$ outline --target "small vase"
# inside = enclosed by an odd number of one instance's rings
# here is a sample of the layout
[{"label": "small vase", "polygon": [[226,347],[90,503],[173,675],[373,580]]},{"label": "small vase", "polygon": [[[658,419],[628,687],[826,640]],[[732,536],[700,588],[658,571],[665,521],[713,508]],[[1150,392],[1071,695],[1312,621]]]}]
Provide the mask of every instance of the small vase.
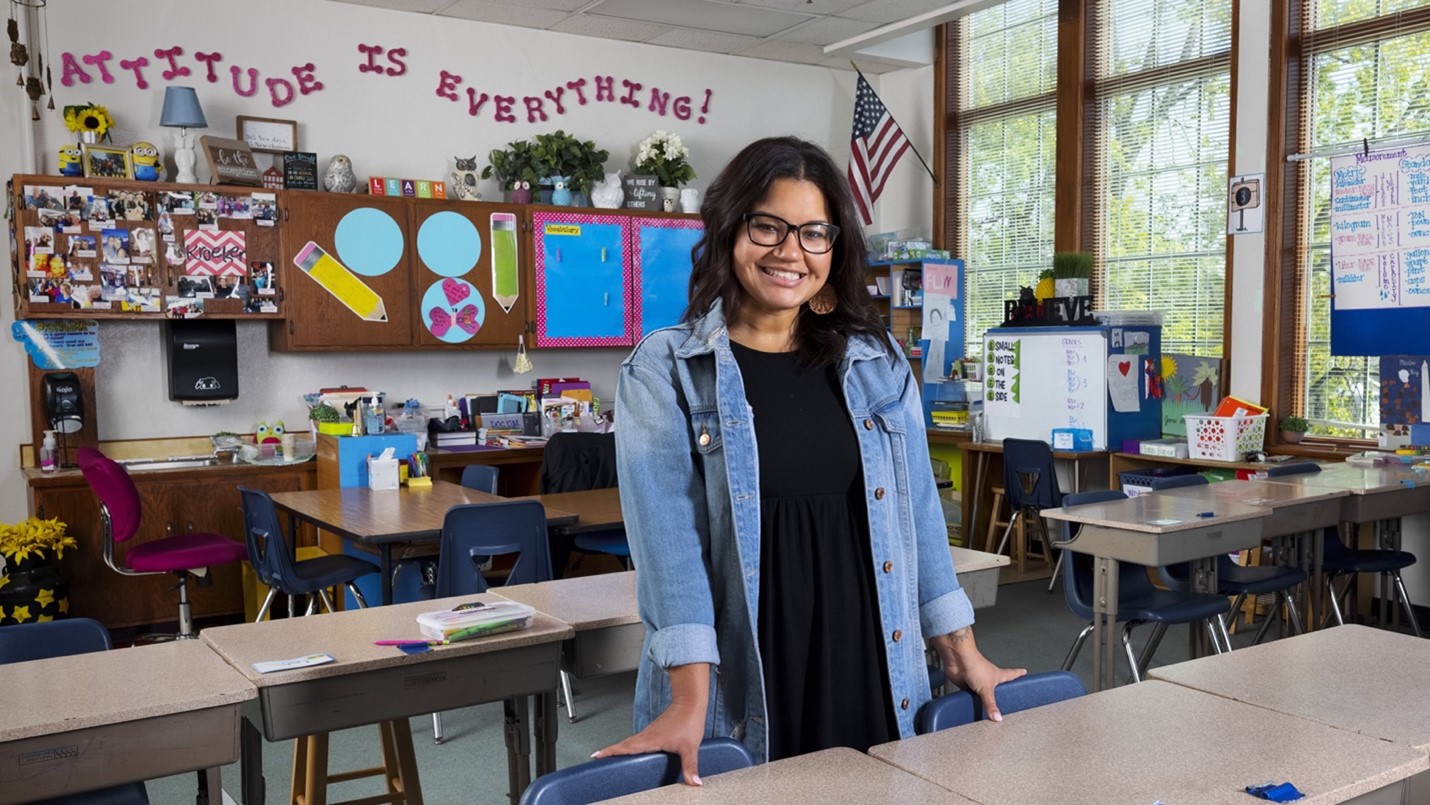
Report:
[{"label": "small vase", "polygon": [[49,559],[29,555],[23,560],[8,559],[7,574],[0,578],[0,626],[14,624],[53,620],[69,617],[68,582]]},{"label": "small vase", "polygon": [[680,208],[682,212],[689,214],[698,213],[700,208],[699,191],[694,188],[685,188],[680,190]]},{"label": "small vase", "polygon": [[99,136],[98,132],[94,130],[84,129],[79,132],[80,140],[81,144],[97,144],[99,141]]},{"label": "small vase", "polygon": [[675,212],[679,210],[680,194],[680,189],[675,187],[665,187],[663,186],[659,188],[659,196],[661,203],[661,209],[666,212]]},{"label": "small vase", "polygon": [[1296,444],[1302,441],[1304,434],[1300,432],[1281,430],[1281,440],[1283,443]]}]

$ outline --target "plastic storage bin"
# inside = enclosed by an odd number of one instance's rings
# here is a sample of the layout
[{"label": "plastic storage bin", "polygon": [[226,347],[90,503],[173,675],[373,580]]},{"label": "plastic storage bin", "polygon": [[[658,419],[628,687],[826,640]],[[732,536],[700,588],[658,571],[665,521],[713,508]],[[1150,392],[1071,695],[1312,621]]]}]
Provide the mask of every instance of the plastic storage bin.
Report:
[{"label": "plastic storage bin", "polygon": [[1129,497],[1133,497],[1150,492],[1156,479],[1185,475],[1195,473],[1195,468],[1184,466],[1172,466],[1168,467],[1149,467],[1136,470],[1124,471],[1118,473],[1121,488]]},{"label": "plastic storage bin", "polygon": [[1244,460],[1246,453],[1263,450],[1267,415],[1263,413],[1243,416],[1219,417],[1208,415],[1185,415],[1190,458],[1215,460],[1231,462]]}]

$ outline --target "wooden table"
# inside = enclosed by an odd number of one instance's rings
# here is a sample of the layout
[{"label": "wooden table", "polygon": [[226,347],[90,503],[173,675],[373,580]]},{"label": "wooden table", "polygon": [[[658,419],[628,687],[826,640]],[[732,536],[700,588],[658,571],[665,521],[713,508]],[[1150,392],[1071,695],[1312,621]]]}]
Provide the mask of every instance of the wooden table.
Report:
[{"label": "wooden table", "polygon": [[[307,522],[357,544],[376,548],[380,554],[382,604],[392,603],[392,548],[394,544],[438,539],[447,511],[455,505],[503,501],[509,499],[443,481],[433,481],[432,486],[376,491],[363,487],[355,487],[275,493],[271,496],[276,507],[296,520]],[[574,523],[578,515],[548,507],[546,513],[548,526]]]},{"label": "wooden table", "polygon": [[[274,741],[503,700],[505,707],[510,799],[514,805],[531,778],[531,721],[535,721],[537,775],[555,769],[556,709],[560,644],[575,634],[569,626],[539,612],[529,629],[439,646],[426,653],[408,655],[393,647],[372,645],[375,639],[421,638],[415,616],[474,600],[497,601],[496,595],[468,596],[205,629],[200,638],[257,689],[257,698],[244,708],[242,751],[242,798],[245,805],[259,805],[265,801],[261,738]],[[305,656],[324,652],[336,658],[333,663],[267,674],[254,672],[251,663]],[[535,716],[528,717],[529,699],[536,697]]]},{"label": "wooden table", "polygon": [[605,530],[622,527],[624,523],[618,487],[528,496],[521,499],[534,499],[540,501],[548,512],[557,511],[575,515],[575,520],[571,522],[550,523],[552,532],[563,535],[573,535],[585,532]]},{"label": "wooden table", "polygon": [[[1262,529],[1260,519],[1270,514],[1268,509],[1231,502],[1218,504],[1207,517],[1207,507],[1174,496],[1155,494],[1128,499],[1043,510],[1044,518],[1083,524],[1081,529],[1071,542],[1057,544],[1065,550],[1088,554],[1094,558],[1093,679],[1097,691],[1114,687],[1118,642],[1116,638],[1118,561],[1124,561],[1152,567],[1191,561],[1191,588],[1199,593],[1217,591],[1215,555],[1259,546]],[[1205,653],[1208,645],[1198,630],[1193,629],[1193,654]]]},{"label": "wooden table", "polygon": [[257,696],[253,686],[198,640],[165,643],[4,665],[0,672],[7,695],[0,721],[0,803],[26,802],[201,769],[211,769],[208,786],[215,799],[220,791],[217,769],[239,758],[240,706]]},{"label": "wooden table", "polygon": [[1243,805],[1257,801],[1243,791],[1247,785],[1290,781],[1307,796],[1297,804],[1335,803],[1387,788],[1379,802],[1400,802],[1407,779],[1430,768],[1430,757],[1418,750],[1172,684],[1152,680],[1017,713],[998,723],[984,721],[870,748],[870,755],[985,805],[1035,803],[1185,803]]},{"label": "wooden table", "polygon": [[700,788],[679,784],[608,800],[614,805],[664,805],[668,803],[691,803],[695,805],[745,805],[749,803],[780,803],[784,805],[851,803],[902,805],[917,803],[932,805],[972,805],[972,801],[943,789],[918,777],[852,749],[834,748],[717,775],[703,776]]}]

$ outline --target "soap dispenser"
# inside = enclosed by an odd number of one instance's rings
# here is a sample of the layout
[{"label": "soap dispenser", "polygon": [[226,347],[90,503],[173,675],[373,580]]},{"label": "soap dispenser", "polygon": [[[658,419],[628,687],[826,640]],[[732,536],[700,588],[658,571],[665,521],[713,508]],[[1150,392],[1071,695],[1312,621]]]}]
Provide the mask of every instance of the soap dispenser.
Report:
[{"label": "soap dispenser", "polygon": [[42,472],[51,473],[56,471],[58,467],[58,449],[54,430],[46,430],[44,439],[39,452],[39,464]]}]

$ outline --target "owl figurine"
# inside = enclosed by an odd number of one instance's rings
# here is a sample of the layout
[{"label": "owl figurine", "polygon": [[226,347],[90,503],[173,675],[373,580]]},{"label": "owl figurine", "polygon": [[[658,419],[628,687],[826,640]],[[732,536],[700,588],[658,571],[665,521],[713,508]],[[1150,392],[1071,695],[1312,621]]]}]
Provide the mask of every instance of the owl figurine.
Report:
[{"label": "owl figurine", "polygon": [[161,178],[164,170],[160,160],[160,152],[156,146],[148,142],[135,142],[130,150],[132,155],[134,178],[141,181],[156,181]]},{"label": "owl figurine", "polygon": [[450,174],[450,191],[457,199],[468,200],[481,200],[482,196],[477,189],[477,182],[479,173],[476,169],[476,157],[466,158],[454,157],[456,168]]},{"label": "owl figurine", "polygon": [[622,178],[620,172],[607,172],[603,181],[593,184],[589,195],[593,206],[601,208],[620,208],[624,199],[622,184]]},{"label": "owl figurine", "polygon": [[350,159],[345,155],[338,154],[333,157],[325,172],[323,182],[324,188],[330,192],[341,193],[351,193],[356,190],[357,182]]},{"label": "owl figurine", "polygon": [[562,176],[556,176],[549,179],[553,186],[553,190],[551,198],[551,204],[559,206],[569,206],[572,202],[572,192],[569,187],[570,181],[568,177]]},{"label": "owl figurine", "polygon": [[63,145],[58,152],[58,170],[61,175],[68,176],[83,176],[83,168],[81,159],[82,155],[81,149],[74,145]]},{"label": "owl figurine", "polygon": [[260,445],[269,444],[280,444],[285,430],[283,422],[280,420],[270,426],[266,421],[262,421],[257,424],[255,432],[255,443]]}]

